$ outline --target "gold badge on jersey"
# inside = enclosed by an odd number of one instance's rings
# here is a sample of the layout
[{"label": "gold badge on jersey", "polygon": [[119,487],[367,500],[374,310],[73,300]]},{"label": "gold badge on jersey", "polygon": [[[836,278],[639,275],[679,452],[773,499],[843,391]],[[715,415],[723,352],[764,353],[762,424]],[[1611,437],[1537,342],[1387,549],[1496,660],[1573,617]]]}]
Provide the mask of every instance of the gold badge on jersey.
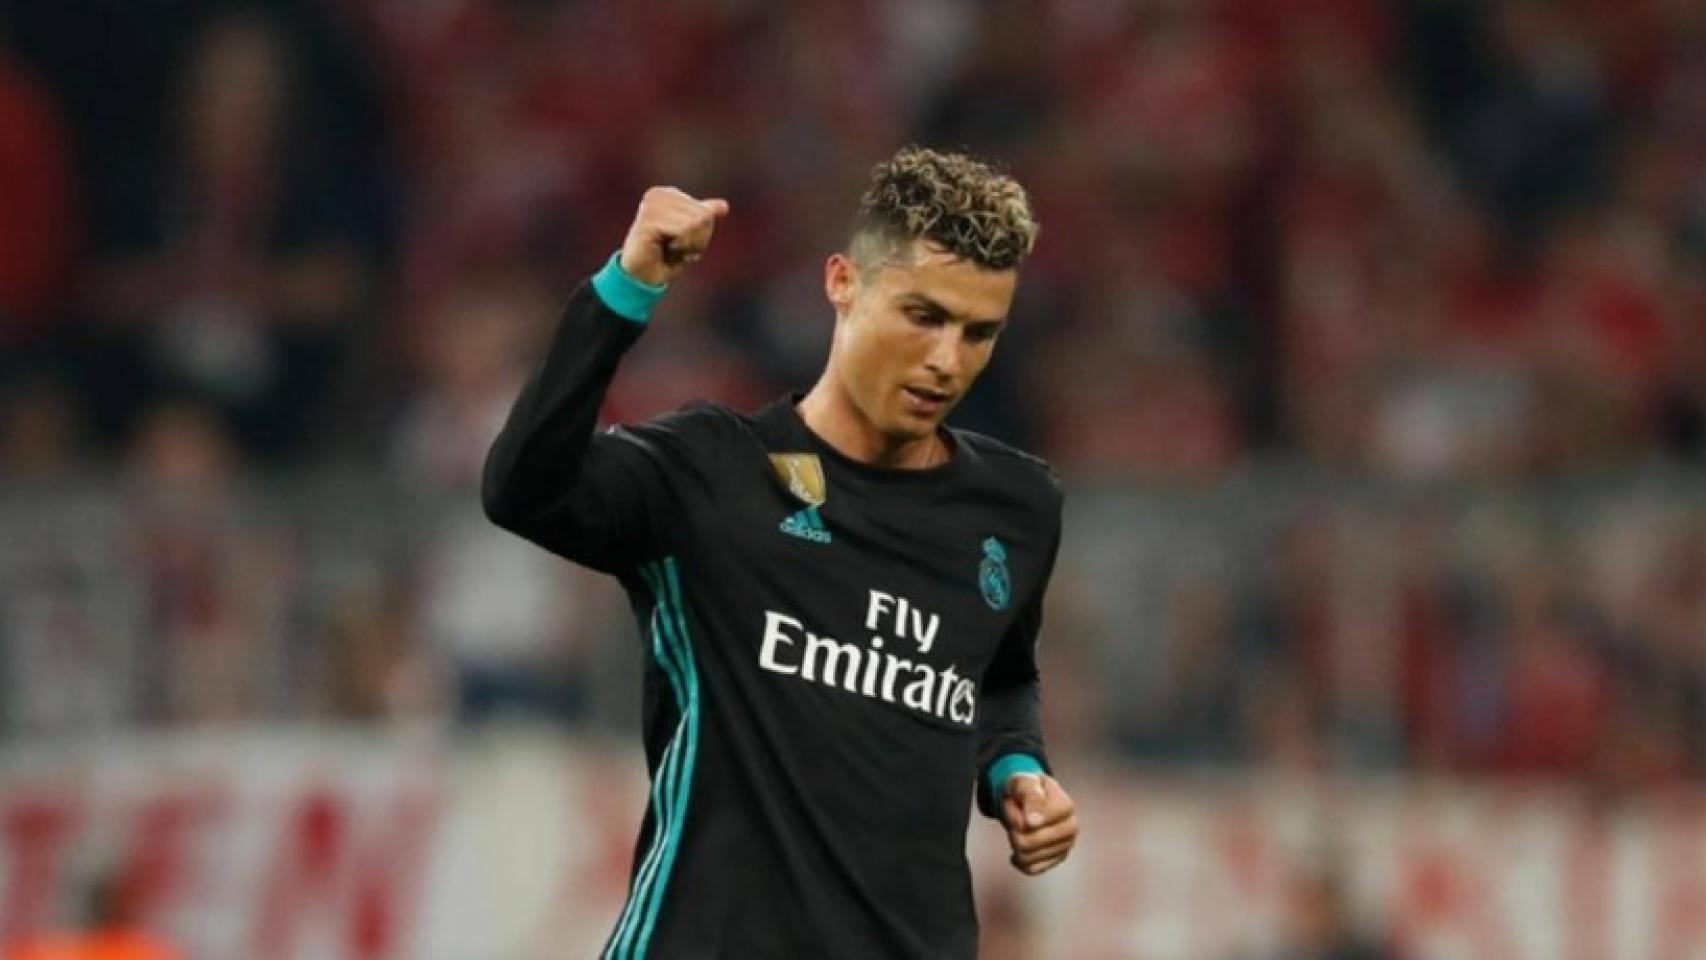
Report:
[{"label": "gold badge on jersey", "polygon": [[770,454],[770,460],[778,478],[792,495],[809,506],[821,506],[827,499],[826,481],[821,462],[816,454],[800,453]]}]

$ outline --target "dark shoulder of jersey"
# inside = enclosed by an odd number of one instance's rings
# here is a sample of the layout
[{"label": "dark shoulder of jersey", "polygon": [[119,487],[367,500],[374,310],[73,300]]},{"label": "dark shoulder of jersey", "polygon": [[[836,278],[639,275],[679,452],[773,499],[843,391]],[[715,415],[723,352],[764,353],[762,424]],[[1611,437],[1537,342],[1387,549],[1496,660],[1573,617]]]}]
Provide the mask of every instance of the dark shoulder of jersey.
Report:
[{"label": "dark shoulder of jersey", "polygon": [[1045,459],[978,432],[951,427],[949,432],[960,445],[975,452],[979,461],[985,463],[1001,478],[1000,482],[1012,484],[1015,492],[1022,500],[1035,506],[1058,521],[1064,501],[1063,487],[1057,473]]}]

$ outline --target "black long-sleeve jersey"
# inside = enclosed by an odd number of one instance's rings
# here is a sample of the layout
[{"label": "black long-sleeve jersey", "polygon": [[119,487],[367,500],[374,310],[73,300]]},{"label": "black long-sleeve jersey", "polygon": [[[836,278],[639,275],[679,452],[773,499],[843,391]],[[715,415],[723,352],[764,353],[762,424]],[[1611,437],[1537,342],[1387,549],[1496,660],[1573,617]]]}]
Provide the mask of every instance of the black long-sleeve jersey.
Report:
[{"label": "black long-sleeve jersey", "polygon": [[647,645],[643,731],[652,791],[635,850],[629,895],[603,954],[613,959],[975,958],[977,931],[965,845],[972,790],[983,813],[997,815],[986,773],[1004,755],[1029,754],[1045,766],[1034,655],[1041,603],[1060,536],[1061,493],[1046,464],[972,432],[950,430],[951,458],[941,467],[914,470],[881,468],[847,458],[807,429],[787,396],[752,414],[698,403],[641,425],[597,429],[596,414],[621,357],[645,327],[613,312],[585,282],[573,292],[546,356],[523,390],[487,460],[483,499],[491,520],[564,557],[618,577],[630,597]]}]

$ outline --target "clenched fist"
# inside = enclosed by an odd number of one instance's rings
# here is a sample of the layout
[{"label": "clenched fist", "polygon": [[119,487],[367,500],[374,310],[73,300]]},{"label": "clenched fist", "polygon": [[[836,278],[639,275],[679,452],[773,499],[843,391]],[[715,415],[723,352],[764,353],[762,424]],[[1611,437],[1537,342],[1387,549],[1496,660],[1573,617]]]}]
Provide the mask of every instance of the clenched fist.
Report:
[{"label": "clenched fist", "polygon": [[624,241],[620,257],[620,267],[629,275],[645,283],[657,285],[670,282],[690,264],[698,259],[709,245],[717,220],[728,213],[728,203],[721,199],[699,200],[673,187],[652,187],[646,191]]},{"label": "clenched fist", "polygon": [[1071,798],[1051,776],[1038,773],[1016,773],[1007,779],[1001,812],[1012,850],[1011,864],[1026,874],[1034,876],[1050,869],[1064,861],[1074,845],[1078,834],[1075,806]]}]

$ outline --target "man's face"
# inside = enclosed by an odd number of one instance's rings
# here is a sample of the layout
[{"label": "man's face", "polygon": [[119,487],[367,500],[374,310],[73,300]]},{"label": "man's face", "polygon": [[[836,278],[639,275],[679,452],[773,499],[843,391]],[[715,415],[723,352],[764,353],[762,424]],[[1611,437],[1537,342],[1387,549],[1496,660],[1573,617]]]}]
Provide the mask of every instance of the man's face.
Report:
[{"label": "man's face", "polygon": [[975,381],[988,362],[1011,305],[1017,281],[1017,270],[988,270],[915,239],[910,256],[861,271],[843,253],[832,256],[826,266],[826,291],[838,314],[830,363],[864,419],[883,436],[902,442],[930,436]]}]

